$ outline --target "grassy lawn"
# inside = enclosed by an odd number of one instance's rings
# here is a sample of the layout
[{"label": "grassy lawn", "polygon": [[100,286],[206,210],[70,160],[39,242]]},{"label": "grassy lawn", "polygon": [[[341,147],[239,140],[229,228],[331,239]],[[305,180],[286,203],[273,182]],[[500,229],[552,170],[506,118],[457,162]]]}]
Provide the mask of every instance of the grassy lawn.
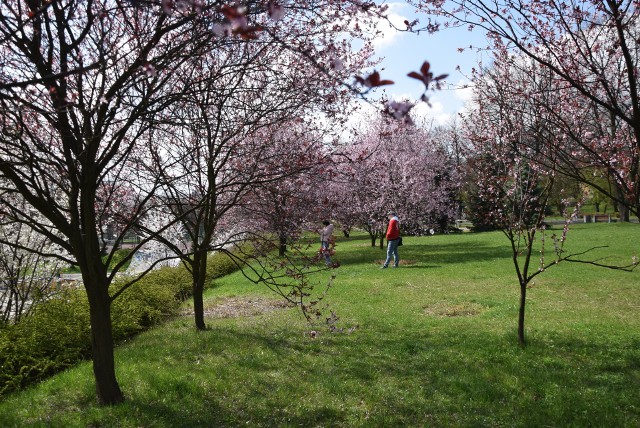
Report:
[{"label": "grassy lawn", "polygon": [[[331,333],[322,325],[308,325],[296,310],[274,304],[275,295],[235,274],[224,278],[207,295],[209,331],[196,332],[190,316],[176,318],[116,349],[117,375],[128,401],[120,406],[101,408],[95,404],[91,366],[88,362],[0,402],[0,427],[268,427],[272,426],[335,427],[448,427],[452,426],[495,427],[640,427],[640,271],[629,273],[601,269],[581,264],[560,264],[539,276],[529,291],[526,328],[528,347],[517,346],[518,290],[507,241],[500,233],[406,237],[400,251],[403,263],[399,269],[379,270],[385,252],[372,247],[364,234],[338,240],[336,259],[342,263],[326,301],[340,318],[341,333]],[[575,224],[569,234],[567,249],[576,252],[598,245],[610,245],[592,255],[628,263],[639,251],[640,225],[616,224]]]}]

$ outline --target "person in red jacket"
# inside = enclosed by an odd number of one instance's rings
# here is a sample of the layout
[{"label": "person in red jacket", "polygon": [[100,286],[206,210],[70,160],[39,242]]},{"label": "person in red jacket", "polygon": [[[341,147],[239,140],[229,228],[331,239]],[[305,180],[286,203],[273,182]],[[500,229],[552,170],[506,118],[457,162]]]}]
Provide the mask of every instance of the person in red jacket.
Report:
[{"label": "person in red jacket", "polygon": [[393,267],[397,268],[399,263],[398,245],[400,241],[400,235],[399,220],[395,211],[391,211],[386,214],[389,220],[386,233],[386,238],[388,243],[387,250],[387,256],[385,262],[381,268],[384,269],[388,267],[392,256],[394,260],[394,265]]}]

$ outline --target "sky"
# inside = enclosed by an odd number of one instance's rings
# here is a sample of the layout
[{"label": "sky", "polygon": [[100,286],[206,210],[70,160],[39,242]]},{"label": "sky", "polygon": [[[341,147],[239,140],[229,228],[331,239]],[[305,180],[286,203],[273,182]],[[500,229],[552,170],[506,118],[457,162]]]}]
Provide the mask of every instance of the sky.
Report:
[{"label": "sky", "polygon": [[[422,33],[418,35],[405,32],[398,32],[385,21],[379,23],[379,28],[384,34],[374,42],[376,56],[382,57],[382,62],[375,68],[380,72],[381,78],[393,80],[396,84],[384,87],[387,95],[394,99],[408,98],[414,100],[422,94],[423,86],[420,81],[407,77],[407,73],[419,70],[424,61],[428,61],[435,76],[447,73],[447,89],[428,93],[431,108],[422,102],[411,111],[414,119],[420,116],[433,119],[436,124],[444,124],[463,110],[466,101],[470,98],[471,88],[462,88],[469,83],[468,77],[473,69],[483,58],[477,48],[486,44],[485,36],[477,31],[470,32],[465,28],[446,28],[434,34]],[[412,21],[418,18],[423,25],[427,22],[427,16],[414,14],[414,8],[403,2],[390,2],[388,13],[390,19],[398,28],[404,28],[404,20]],[[461,53],[458,48],[464,48]],[[380,87],[376,92],[382,92]]]}]

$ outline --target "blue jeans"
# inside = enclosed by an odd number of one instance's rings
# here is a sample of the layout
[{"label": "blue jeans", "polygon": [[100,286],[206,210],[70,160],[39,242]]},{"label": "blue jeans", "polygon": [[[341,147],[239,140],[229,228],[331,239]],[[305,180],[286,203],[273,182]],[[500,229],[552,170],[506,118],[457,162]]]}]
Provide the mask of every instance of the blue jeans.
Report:
[{"label": "blue jeans", "polygon": [[325,262],[329,267],[332,263],[330,256],[329,243],[328,241],[321,241],[321,247],[323,251],[322,250],[325,260]]},{"label": "blue jeans", "polygon": [[399,258],[398,249],[399,239],[394,239],[396,240],[390,240],[388,241],[387,252],[387,256],[384,264],[384,268],[388,266],[391,260],[392,255],[394,259],[394,265],[397,267],[399,263]]}]

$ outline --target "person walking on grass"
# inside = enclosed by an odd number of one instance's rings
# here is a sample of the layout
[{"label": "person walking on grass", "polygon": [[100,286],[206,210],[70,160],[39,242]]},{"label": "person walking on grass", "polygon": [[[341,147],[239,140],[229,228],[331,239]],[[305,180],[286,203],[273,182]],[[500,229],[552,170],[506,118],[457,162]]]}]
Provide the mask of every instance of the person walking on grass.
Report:
[{"label": "person walking on grass", "polygon": [[320,229],[319,231],[321,243],[321,251],[324,256],[326,265],[329,266],[333,266],[332,261],[330,256],[331,250],[330,246],[333,239],[333,233],[334,227],[329,220],[324,220],[322,223],[324,228]]},{"label": "person walking on grass", "polygon": [[389,222],[387,228],[386,234],[386,238],[388,243],[387,248],[387,254],[386,259],[384,263],[381,268],[385,269],[388,267],[393,255],[394,263],[393,267],[397,268],[399,264],[398,246],[400,242],[400,235],[399,220],[397,216],[395,211],[389,211],[387,215]]}]

